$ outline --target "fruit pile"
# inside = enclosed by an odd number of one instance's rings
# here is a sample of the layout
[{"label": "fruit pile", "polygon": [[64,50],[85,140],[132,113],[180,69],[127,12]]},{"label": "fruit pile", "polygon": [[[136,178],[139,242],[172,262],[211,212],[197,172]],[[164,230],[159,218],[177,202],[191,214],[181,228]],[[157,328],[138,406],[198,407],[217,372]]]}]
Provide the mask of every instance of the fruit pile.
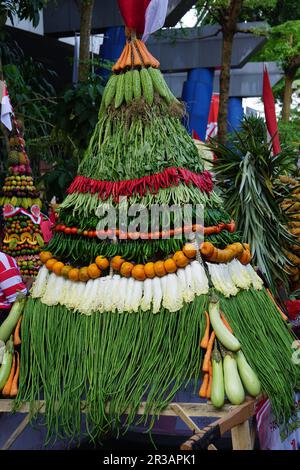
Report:
[{"label": "fruit pile", "polygon": [[35,224],[28,215],[22,215],[18,214],[18,216],[10,217],[5,218],[6,222],[5,236],[3,242],[3,251],[12,256],[17,258],[17,261],[21,271],[21,274],[25,276],[31,276],[35,275],[40,266],[39,254],[40,250],[44,243],[39,225]]},{"label": "fruit pile", "polygon": [[40,214],[41,201],[33,180],[30,164],[25,148],[25,142],[20,131],[18,121],[14,120],[14,127],[12,135],[9,139],[8,170],[8,174],[5,179],[3,187],[0,193],[0,205],[3,206],[3,213],[5,225],[4,230],[4,238],[1,244],[1,250],[9,255],[13,256],[16,260],[23,276],[35,276],[39,270],[40,264],[39,253],[44,243],[40,226],[41,219]]},{"label": "fruit pile", "polygon": [[8,202],[14,206],[21,206],[26,209],[31,207],[34,203],[41,207],[41,202],[39,198],[39,193],[34,185],[33,178],[31,174],[30,162],[24,148],[25,142],[23,138],[19,136],[12,136],[9,140],[10,151],[8,157],[8,172],[9,174],[5,179],[3,187],[0,193],[0,205],[4,205]]},{"label": "fruit pile", "polygon": [[285,211],[288,218],[288,227],[290,232],[295,238],[295,242],[286,249],[286,254],[291,263],[286,268],[290,275],[291,283],[294,289],[298,289],[300,285],[300,182],[299,178],[293,178],[286,176],[281,176],[280,179],[282,183],[292,186],[292,197],[283,200],[282,205],[283,210]]}]

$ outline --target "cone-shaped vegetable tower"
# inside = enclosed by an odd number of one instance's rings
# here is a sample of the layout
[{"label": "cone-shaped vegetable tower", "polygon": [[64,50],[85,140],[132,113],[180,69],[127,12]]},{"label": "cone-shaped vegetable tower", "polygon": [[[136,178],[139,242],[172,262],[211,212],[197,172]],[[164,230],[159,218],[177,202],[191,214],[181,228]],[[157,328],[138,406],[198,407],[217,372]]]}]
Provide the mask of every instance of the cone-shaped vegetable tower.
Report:
[{"label": "cone-shaped vegetable tower", "polygon": [[[158,68],[158,62],[151,56],[143,42],[130,33],[124,50],[106,87],[98,123],[78,172],[59,211],[60,220],[53,238],[40,258],[44,264],[35,283],[23,317],[22,330],[21,372],[17,405],[24,401],[34,402],[42,397],[46,402],[46,423],[51,434],[72,438],[80,436],[83,422],[91,438],[121,427],[121,417],[126,413],[125,428],[137,420],[136,413],[142,401],[146,401],[143,416],[138,419],[150,427],[160,412],[189,381],[204,376],[204,385],[198,394],[209,398],[211,388],[214,406],[222,406],[225,386],[226,397],[234,403],[241,402],[247,393],[257,395],[262,390],[270,396],[277,419],[288,419],[294,408],[293,390],[299,388],[300,370],[292,361],[292,344],[294,340],[284,319],[250,263],[251,256],[248,244],[242,244],[230,218],[222,209],[222,201],[214,191],[211,174],[204,169],[193,141],[181,124],[182,107],[170,92]],[[165,228],[162,217],[154,231],[147,219],[145,209],[151,210],[154,204],[165,207],[191,205],[192,220],[182,233],[175,215],[169,214],[169,228]],[[120,209],[125,195],[127,205],[142,204],[143,215],[139,223],[146,223],[142,230],[132,230],[129,225],[124,227]],[[196,219],[196,204],[205,206],[204,219],[204,241],[198,249],[197,238],[190,243],[190,236],[203,229]],[[116,224],[104,229],[97,225],[108,207],[116,209]],[[127,210],[128,219],[136,215]],[[241,358],[236,354],[239,349],[243,351]],[[103,238],[105,230],[110,238]],[[81,415],[83,400],[85,410]]]},{"label": "cone-shaped vegetable tower", "polygon": [[25,148],[25,142],[22,133],[20,124],[14,116],[13,123],[13,129],[9,138],[8,169],[8,175],[5,179],[3,187],[0,194],[0,204],[2,207],[4,219],[4,238],[1,244],[1,250],[9,255],[13,256],[16,260],[23,276],[35,277],[40,267],[40,263],[39,254],[44,244],[40,226],[40,213],[41,201],[39,197],[39,193],[34,184],[30,163]]}]

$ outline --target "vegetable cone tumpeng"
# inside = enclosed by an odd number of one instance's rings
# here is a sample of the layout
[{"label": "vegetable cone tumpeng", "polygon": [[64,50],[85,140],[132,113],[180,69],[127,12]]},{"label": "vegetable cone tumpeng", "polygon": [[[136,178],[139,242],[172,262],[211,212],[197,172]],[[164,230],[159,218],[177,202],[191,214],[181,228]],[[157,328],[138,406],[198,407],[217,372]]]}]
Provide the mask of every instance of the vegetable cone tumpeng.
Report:
[{"label": "vegetable cone tumpeng", "polygon": [[[207,384],[218,406],[222,406],[224,390],[218,395],[213,377],[215,354],[211,356],[215,342],[227,338],[225,346],[242,350],[249,365],[257,375],[263,390],[269,395],[278,419],[288,419],[293,411],[293,390],[300,386],[300,370],[291,362],[293,337],[272,300],[264,290],[262,282],[250,263],[251,255],[248,245],[241,240],[230,217],[222,208],[222,201],[214,190],[211,174],[204,167],[192,139],[181,124],[182,106],[172,94],[144,43],[129,37],[125,49],[106,87],[97,125],[76,177],[59,209],[59,221],[53,238],[41,258],[44,265],[39,273],[24,311],[21,328],[22,340],[20,377],[16,408],[24,401],[32,402],[32,416],[37,412],[34,403],[42,397],[46,400],[45,421],[51,437],[80,438],[83,427],[92,440],[109,431],[117,431],[138,422],[151,429],[158,415],[174,398],[177,391],[193,379],[197,382],[204,362]],[[123,227],[118,219],[117,226],[110,229],[110,238],[103,239],[103,229],[98,229],[99,214],[109,203],[116,211],[122,204],[122,196],[126,196],[129,204],[139,203],[149,209],[154,203],[167,206],[191,204],[193,219],[188,229],[177,233],[175,217],[171,216],[167,237],[162,218],[157,229],[153,230],[150,223],[141,231]],[[200,246],[188,236],[204,228],[196,222],[194,209],[198,203],[205,207],[203,226],[215,228],[203,232],[204,240]],[[210,298],[212,290],[218,295],[218,301],[223,313],[211,311]],[[228,333],[220,322],[223,314],[234,332]],[[136,414],[141,402],[146,400],[144,414],[137,419]],[[226,390],[232,390],[226,374]],[[84,400],[85,413],[81,413]]]}]

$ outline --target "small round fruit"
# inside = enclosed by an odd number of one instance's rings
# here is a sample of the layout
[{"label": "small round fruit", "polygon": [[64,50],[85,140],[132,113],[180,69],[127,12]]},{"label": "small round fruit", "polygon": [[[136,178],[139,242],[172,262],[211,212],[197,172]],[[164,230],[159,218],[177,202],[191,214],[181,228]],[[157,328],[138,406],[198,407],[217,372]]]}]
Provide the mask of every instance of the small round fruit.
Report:
[{"label": "small round fruit", "polygon": [[109,268],[109,263],[108,259],[102,256],[97,256],[95,260],[95,262],[99,269],[104,270],[105,270]]},{"label": "small round fruit", "polygon": [[133,278],[140,281],[144,281],[146,278],[145,270],[144,269],[144,265],[140,264],[133,266],[133,268],[131,274]]},{"label": "small round fruit", "polygon": [[164,262],[164,266],[168,274],[169,273],[175,273],[177,270],[177,266],[175,261],[171,258],[169,258]]},{"label": "small round fruit", "polygon": [[158,261],[154,263],[154,268],[156,276],[161,277],[165,276],[167,273],[165,266],[163,261]]},{"label": "small round fruit", "polygon": [[79,269],[77,268],[73,268],[69,271],[68,276],[69,280],[76,282],[79,281]]},{"label": "small round fruit", "polygon": [[114,270],[119,271],[121,267],[125,260],[120,256],[114,256],[111,261],[111,265]]},{"label": "small round fruit", "polygon": [[59,261],[58,261],[53,265],[52,270],[56,275],[60,276],[61,274],[62,268],[64,267],[64,263],[63,263]]},{"label": "small round fruit", "polygon": [[57,261],[57,259],[53,258],[49,259],[46,263],[46,266],[48,270],[52,271],[54,265]]},{"label": "small round fruit", "polygon": [[71,270],[73,269],[72,266],[66,265],[65,264],[61,271],[61,275],[65,278],[68,278],[68,275],[70,271]]},{"label": "small round fruit", "polygon": [[123,262],[120,269],[120,274],[125,277],[129,278],[131,276],[134,265],[132,263],[128,262]]},{"label": "small round fruit", "polygon": [[83,267],[79,269],[79,280],[83,282],[87,282],[90,278],[88,272],[88,267]]},{"label": "small round fruit", "polygon": [[47,251],[42,251],[40,254],[40,259],[42,262],[44,264],[53,257],[51,252]]},{"label": "small round fruit", "polygon": [[147,278],[151,279],[155,277],[156,275],[154,267],[154,263],[152,262],[147,262],[144,268],[145,272]]},{"label": "small round fruit", "polygon": [[196,257],[197,251],[195,247],[192,243],[186,243],[183,248],[183,250],[182,250],[184,254],[187,258],[191,259]]},{"label": "small round fruit", "polygon": [[173,258],[177,266],[178,267],[183,268],[187,266],[188,263],[189,265],[189,259],[184,255],[183,251],[178,251],[174,254]]},{"label": "small round fruit", "polygon": [[92,279],[96,279],[100,277],[102,273],[101,272],[101,271],[97,265],[98,264],[94,263],[88,266],[90,267],[87,268],[88,276]]}]

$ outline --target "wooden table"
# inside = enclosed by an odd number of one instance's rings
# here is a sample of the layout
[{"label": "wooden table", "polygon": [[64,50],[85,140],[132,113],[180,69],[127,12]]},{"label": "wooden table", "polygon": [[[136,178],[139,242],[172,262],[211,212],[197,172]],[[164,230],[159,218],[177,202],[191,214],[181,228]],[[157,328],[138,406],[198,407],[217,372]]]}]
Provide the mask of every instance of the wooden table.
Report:
[{"label": "wooden table", "polygon": [[[233,450],[252,450],[254,446],[255,434],[255,428],[249,420],[254,416],[256,400],[248,397],[243,404],[238,406],[227,404],[220,410],[216,410],[210,402],[204,403],[181,403],[175,402],[168,405],[160,414],[160,416],[180,417],[193,433],[193,434],[186,442],[181,445],[181,450],[192,450],[198,448],[202,448],[201,442],[208,437],[206,448],[210,450],[217,450],[213,443],[214,439],[210,440],[212,436],[221,437],[226,431],[231,431],[232,444]],[[28,403],[24,403],[17,412],[26,414],[25,417],[3,446],[1,450],[8,450],[18,437],[24,430],[30,421],[29,414],[30,408]],[[201,418],[201,417],[217,418],[212,424],[201,430],[191,418]],[[0,412],[11,413],[13,400],[7,399],[0,399]],[[40,413],[45,413],[45,402],[41,401],[36,403]],[[145,403],[142,403],[137,414],[142,415],[145,409]],[[84,413],[84,402],[82,402],[82,408]]]}]

